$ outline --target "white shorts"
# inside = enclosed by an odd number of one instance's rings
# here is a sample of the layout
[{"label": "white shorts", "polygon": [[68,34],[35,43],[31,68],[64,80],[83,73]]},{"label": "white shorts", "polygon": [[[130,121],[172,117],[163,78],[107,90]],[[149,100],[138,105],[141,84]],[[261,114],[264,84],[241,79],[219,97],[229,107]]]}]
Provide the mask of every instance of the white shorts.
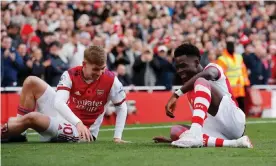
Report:
[{"label": "white shorts", "polygon": [[246,119],[245,115],[241,109],[237,107],[233,100],[227,96],[223,96],[222,100],[220,104],[219,109],[215,117],[207,113],[207,117],[203,125],[203,133],[204,133],[210,136],[220,138],[231,140],[240,138],[243,134],[245,130]]},{"label": "white shorts", "polygon": [[47,130],[38,134],[40,134],[40,140],[43,142],[78,142],[79,140],[79,135],[77,130],[75,126],[69,123],[65,120],[60,118],[54,117],[49,117],[50,119],[50,124]]},{"label": "white shorts", "polygon": [[39,133],[41,136],[41,141],[46,142],[52,141],[65,142],[77,142],[79,139],[77,130],[75,126],[71,124],[63,118],[60,115],[53,105],[56,94],[55,90],[52,87],[48,86],[46,90],[42,96],[37,100],[37,111],[43,114],[48,116],[50,119],[50,124],[47,130],[41,133]]}]

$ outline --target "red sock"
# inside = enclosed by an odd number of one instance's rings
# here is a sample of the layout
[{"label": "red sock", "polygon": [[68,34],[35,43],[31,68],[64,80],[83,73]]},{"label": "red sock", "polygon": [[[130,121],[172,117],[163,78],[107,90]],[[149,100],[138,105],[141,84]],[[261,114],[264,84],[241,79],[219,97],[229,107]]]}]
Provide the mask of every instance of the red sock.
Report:
[{"label": "red sock", "polygon": [[29,109],[19,106],[18,107],[17,113],[20,115],[22,115],[22,116],[31,112],[34,112],[34,108],[33,110]]},{"label": "red sock", "polygon": [[237,147],[237,140],[227,140],[225,139],[212,137],[207,135],[208,134],[203,134],[203,146],[206,147]]},{"label": "red sock", "polygon": [[223,147],[224,139],[211,137],[205,134],[203,134],[203,146],[206,147]]},{"label": "red sock", "polygon": [[206,114],[210,105],[211,99],[211,88],[210,84],[207,80],[203,79],[199,79],[195,82],[194,87],[194,100],[193,109],[192,124],[192,128],[195,126],[200,126],[202,127],[207,114]]}]

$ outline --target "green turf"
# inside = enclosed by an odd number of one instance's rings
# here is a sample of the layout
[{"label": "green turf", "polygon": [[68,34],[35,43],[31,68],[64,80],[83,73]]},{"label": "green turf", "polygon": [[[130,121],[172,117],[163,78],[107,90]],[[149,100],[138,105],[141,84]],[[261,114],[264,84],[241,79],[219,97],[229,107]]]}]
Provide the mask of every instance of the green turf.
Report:
[{"label": "green turf", "polygon": [[42,143],[38,142],[38,136],[29,136],[30,143],[24,143],[2,144],[1,150],[2,158],[1,162],[3,166],[38,166],[42,165],[57,166],[65,166],[74,165],[83,166],[87,165],[104,166],[111,166],[115,165],[122,166],[151,166],[155,165],[160,166],[199,165],[204,166],[208,165],[231,166],[261,165],[268,166],[276,166],[276,123],[268,123],[264,124],[251,124],[247,125],[247,135],[249,135],[254,145],[254,149],[215,148],[185,149],[173,148],[167,144],[154,144],[151,140],[152,136],[164,135],[168,135],[169,128],[155,129],[133,130],[126,130],[124,133],[124,138],[134,143],[121,145],[115,144],[110,141],[113,135],[113,131],[100,132],[98,141],[94,143],[63,143],[59,144],[55,143]]}]

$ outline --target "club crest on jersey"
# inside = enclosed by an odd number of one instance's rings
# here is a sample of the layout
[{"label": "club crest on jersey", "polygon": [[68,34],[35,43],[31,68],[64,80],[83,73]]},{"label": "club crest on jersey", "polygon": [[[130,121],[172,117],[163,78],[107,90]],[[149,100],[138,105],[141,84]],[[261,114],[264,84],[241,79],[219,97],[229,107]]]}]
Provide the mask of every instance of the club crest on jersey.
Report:
[{"label": "club crest on jersey", "polygon": [[100,96],[104,94],[104,90],[97,89],[96,92],[97,95]]}]

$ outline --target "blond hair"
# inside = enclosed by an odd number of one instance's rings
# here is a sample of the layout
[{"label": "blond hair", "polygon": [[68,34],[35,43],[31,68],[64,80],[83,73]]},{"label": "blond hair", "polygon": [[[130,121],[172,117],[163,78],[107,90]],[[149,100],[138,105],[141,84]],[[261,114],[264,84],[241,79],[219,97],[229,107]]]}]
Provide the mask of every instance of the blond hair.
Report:
[{"label": "blond hair", "polygon": [[95,64],[101,66],[105,64],[107,59],[105,52],[103,47],[97,46],[89,46],[89,47],[85,49],[84,54],[84,58],[87,62],[91,64]]}]

